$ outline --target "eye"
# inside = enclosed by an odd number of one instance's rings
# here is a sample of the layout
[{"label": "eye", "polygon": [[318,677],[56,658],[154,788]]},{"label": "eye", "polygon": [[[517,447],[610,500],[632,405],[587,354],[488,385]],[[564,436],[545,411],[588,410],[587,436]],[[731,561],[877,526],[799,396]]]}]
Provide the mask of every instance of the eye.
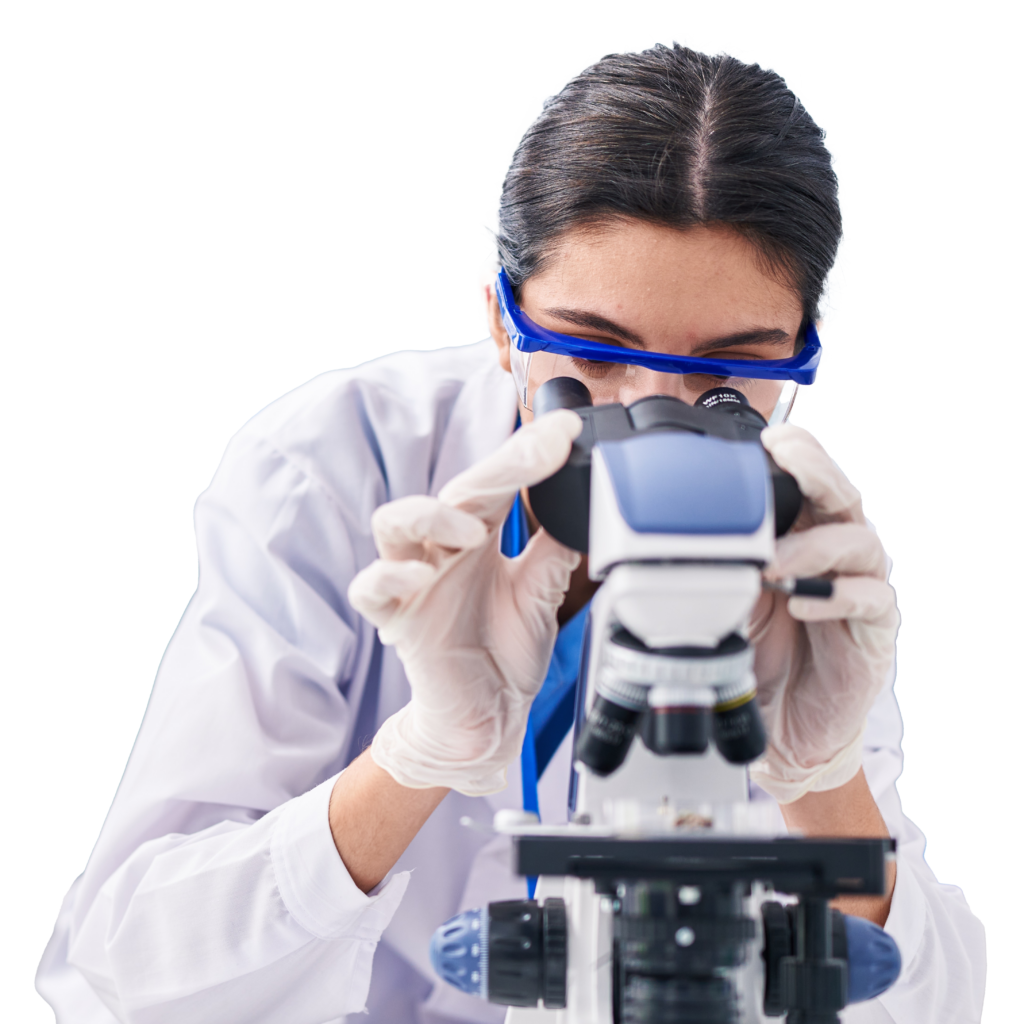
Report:
[{"label": "eye", "polygon": [[692,373],[683,375],[684,386],[689,390],[697,392],[699,394],[711,389],[724,386],[731,379],[727,377],[709,374]]},{"label": "eye", "polygon": [[607,362],[583,359],[573,357],[572,360],[573,365],[579,373],[591,379],[602,379],[606,377],[616,368],[616,364]]}]

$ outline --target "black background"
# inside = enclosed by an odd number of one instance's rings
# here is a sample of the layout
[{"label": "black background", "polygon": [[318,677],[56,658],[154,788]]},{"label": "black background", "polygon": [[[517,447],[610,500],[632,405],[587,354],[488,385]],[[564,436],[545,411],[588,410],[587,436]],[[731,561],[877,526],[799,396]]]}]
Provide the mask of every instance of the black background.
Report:
[{"label": "black background", "polygon": [[[661,18],[553,33],[480,11],[479,25],[365,33],[345,25],[81,26],[97,46],[83,53],[67,26],[58,57],[41,46],[39,65],[23,96],[25,184],[17,206],[29,224],[19,265],[25,319],[17,345],[25,372],[11,380],[17,457],[22,638],[29,652],[22,674],[36,747],[23,785],[40,855],[28,867],[35,903],[25,952],[34,965],[63,892],[82,867],[120,776],[163,648],[197,580],[190,507],[211,476],[228,436],[269,400],[317,373],[399,347],[431,347],[476,339],[472,278],[479,248],[475,225],[530,89],[543,91],[584,52],[678,29]],[[746,34],[706,21],[697,33],[774,53],[836,124],[855,204],[852,287],[831,344],[839,356],[794,418],[816,432],[858,485],[893,557],[903,617],[898,693],[907,725],[907,771],[900,783],[906,809],[930,834],[929,858],[942,880],[962,884],[983,917],[989,896],[978,878],[976,805],[987,790],[984,765],[974,753],[980,718],[970,698],[975,663],[966,639],[987,629],[982,610],[968,596],[969,558],[951,556],[952,532],[975,514],[970,490],[952,485],[956,430],[939,431],[959,385],[944,361],[970,336],[972,283],[948,206],[963,169],[947,137],[949,105],[913,61],[887,61],[873,42],[850,35],[821,48],[815,35],[797,23]]]}]

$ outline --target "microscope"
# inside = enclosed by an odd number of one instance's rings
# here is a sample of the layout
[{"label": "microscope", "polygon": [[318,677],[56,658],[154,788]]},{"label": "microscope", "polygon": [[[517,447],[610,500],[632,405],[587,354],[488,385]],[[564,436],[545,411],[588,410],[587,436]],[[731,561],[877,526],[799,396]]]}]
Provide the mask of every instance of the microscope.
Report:
[{"label": "microscope", "polygon": [[[880,995],[897,979],[901,961],[895,942],[878,926],[829,908],[835,896],[882,894],[894,842],[888,839],[807,839],[780,833],[771,801],[750,801],[747,766],[766,749],[746,625],[762,589],[762,570],[772,559],[775,540],[793,525],[802,501],[795,479],[776,465],[759,442],[765,421],[737,390],[722,387],[706,392],[693,407],[666,395],[595,407],[583,383],[565,376],[544,383],[534,399],[535,416],[556,408],[574,408],[584,423],[564,468],[528,492],[538,522],[563,544],[589,555],[589,575],[603,582],[591,605],[581,655],[566,826],[545,826],[526,813],[500,812],[493,827],[510,835],[515,871],[538,880],[535,899],[504,901],[460,914],[436,930],[430,954],[437,974],[460,989],[509,1008],[505,1024],[746,1024],[784,1018],[791,1024],[831,1024],[845,1005]],[[825,579],[792,581],[792,592],[826,597],[832,588]]]}]

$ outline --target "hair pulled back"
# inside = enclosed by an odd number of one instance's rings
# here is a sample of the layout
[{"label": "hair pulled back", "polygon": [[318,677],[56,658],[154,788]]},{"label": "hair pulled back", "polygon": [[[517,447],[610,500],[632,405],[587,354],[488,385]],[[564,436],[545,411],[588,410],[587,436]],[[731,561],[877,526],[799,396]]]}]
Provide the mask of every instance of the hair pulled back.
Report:
[{"label": "hair pulled back", "polygon": [[543,109],[518,146],[503,185],[497,240],[499,258],[517,292],[526,279],[541,270],[562,235],[572,227],[631,217],[681,229],[699,225],[729,225],[748,239],[775,273],[780,273],[801,294],[805,319],[816,318],[825,280],[835,260],[842,229],[837,182],[822,132],[778,74],[724,55],[708,56],[676,44],[632,54],[609,54],[567,84]]}]

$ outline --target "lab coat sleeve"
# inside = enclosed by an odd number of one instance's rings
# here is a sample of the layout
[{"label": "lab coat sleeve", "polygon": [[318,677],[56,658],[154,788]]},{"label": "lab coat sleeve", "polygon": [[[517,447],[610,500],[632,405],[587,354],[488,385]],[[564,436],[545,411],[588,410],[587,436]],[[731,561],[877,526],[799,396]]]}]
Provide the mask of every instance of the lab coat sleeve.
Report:
[{"label": "lab coat sleeve", "polygon": [[921,1021],[955,1024],[981,1021],[985,1005],[985,990],[988,973],[987,938],[984,925],[972,909],[962,887],[940,882],[925,857],[927,839],[923,830],[903,812],[895,785],[878,802],[897,844],[896,883],[886,928],[899,947],[903,965],[895,985],[878,998],[896,1024],[917,1024]]},{"label": "lab coat sleeve", "polygon": [[356,888],[338,855],[326,821],[333,778],[248,825],[226,822],[190,836],[170,835],[141,845],[100,889],[72,942],[73,963],[119,1020],[151,1024],[186,1020],[200,1024],[238,1021],[289,1024],[318,1024],[364,1008],[376,945],[405,891],[408,873],[399,874],[370,897]]},{"label": "lab coat sleeve", "polygon": [[[121,1022],[150,1024],[187,1020],[193,1024],[319,1024],[364,1009],[375,945],[402,897],[409,876],[397,875],[368,897],[354,885],[335,848],[327,817],[331,784],[375,723],[359,719],[380,650],[374,633],[348,606],[344,593],[353,574],[374,556],[368,514],[386,495],[382,467],[353,403],[350,434],[335,458],[349,461],[335,471],[353,482],[351,495],[325,485],[300,458],[250,429],[237,437],[195,513],[200,567],[199,587],[165,654],[135,748],[94,852],[51,945],[67,951],[62,977],[72,968]],[[60,1024],[82,1020],[67,992],[53,1000]],[[38,987],[48,995],[44,969]]]},{"label": "lab coat sleeve", "polygon": [[848,1008],[843,1015],[844,1024],[968,1024],[981,1020],[986,972],[985,928],[970,910],[960,888],[939,882],[925,861],[925,835],[903,812],[895,783],[903,769],[902,721],[890,680],[869,715],[865,741],[864,761],[865,775],[892,836],[897,840],[897,875],[890,912],[885,927],[899,947],[903,966],[897,982],[877,999]]}]

